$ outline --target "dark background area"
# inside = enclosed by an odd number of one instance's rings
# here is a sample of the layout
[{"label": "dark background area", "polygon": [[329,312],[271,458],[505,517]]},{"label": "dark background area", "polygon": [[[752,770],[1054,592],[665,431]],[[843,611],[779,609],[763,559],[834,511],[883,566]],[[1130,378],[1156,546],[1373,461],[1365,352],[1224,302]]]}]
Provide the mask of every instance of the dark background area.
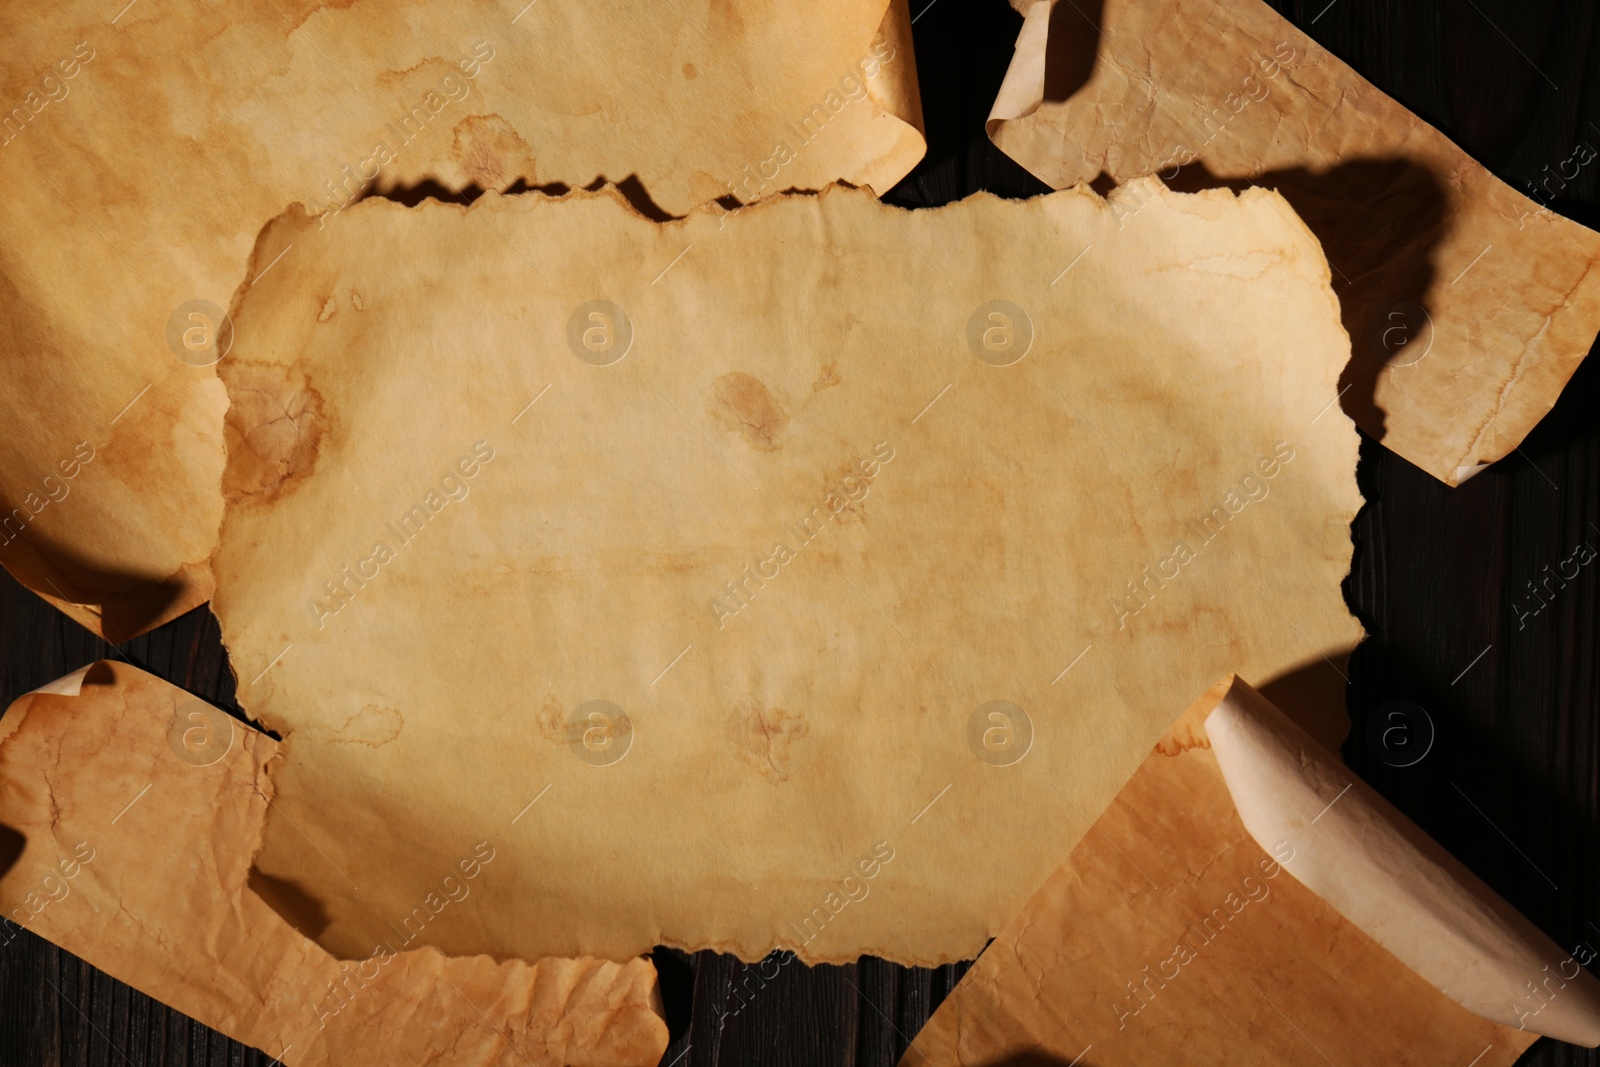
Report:
[{"label": "dark background area", "polygon": [[[1513,603],[1532,604],[1527,587],[1584,542],[1600,550],[1600,364],[1591,358],[1521,450],[1454,491],[1364,438],[1358,479],[1368,504],[1354,523],[1355,557],[1345,594],[1370,634],[1349,665],[1350,765],[1570,952],[1580,942],[1600,947],[1600,880],[1596,849],[1600,783],[1600,564],[1587,567],[1538,614],[1520,621]],[[1591,1],[1535,0],[1281,0],[1272,6],[1359,72],[1443,131],[1519,191],[1570,156],[1578,143],[1600,149],[1600,10]],[[807,968],[791,960],[766,981],[731,956],[656,951],[672,1037],[667,1067],[727,1065],[891,1065],[966,968],[910,969],[866,957],[854,965]],[[270,1059],[187,1019],[27,932],[0,951],[0,1067],[268,1065]],[[929,148],[926,160],[885,198],[905,208],[942,204],[981,189],[1008,196],[1032,196],[1045,188],[988,144],[983,123],[1003,76],[1021,18],[999,0],[911,0]],[[120,657],[233,711],[234,683],[213,617],[205,607],[114,649],[0,574],[0,704],[96,659]],[[1437,733],[1432,749],[1415,766],[1389,767],[1366,744],[1367,721],[1391,699],[1425,707]],[[1551,209],[1600,227],[1600,165],[1588,164]],[[1543,1040],[1520,1063],[1600,1067],[1600,1054]]]}]

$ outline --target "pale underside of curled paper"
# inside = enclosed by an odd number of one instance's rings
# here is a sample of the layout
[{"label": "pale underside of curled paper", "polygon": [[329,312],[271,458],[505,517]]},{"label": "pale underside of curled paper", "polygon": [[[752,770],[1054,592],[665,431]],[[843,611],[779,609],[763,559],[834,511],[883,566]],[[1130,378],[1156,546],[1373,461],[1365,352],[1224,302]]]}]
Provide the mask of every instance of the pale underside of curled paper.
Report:
[{"label": "pale underside of curled paper", "polygon": [[284,265],[248,259],[261,226],[296,202],[335,227],[345,209],[372,188],[450,191],[635,180],[635,193],[670,215],[727,196],[743,201],[838,180],[885,191],[919,160],[924,148],[905,0],[838,0],[803,6],[756,0],[705,5],[357,0],[338,4],[262,0],[229,6],[130,4],[119,13],[77,0],[44,8],[12,3],[0,9],[0,77],[15,108],[0,119],[0,360],[6,386],[0,398],[0,565],[83,624],[118,642],[205,602],[213,589],[208,565],[222,513],[224,393],[214,368],[233,343],[227,312],[237,288]]},{"label": "pale underside of curled paper", "polygon": [[1485,1019],[1590,1047],[1600,1046],[1600,983],[1493,891],[1255,691],[1239,682],[1204,720],[1214,755],[1243,825],[1264,849],[1285,841],[1297,856],[1286,868],[1323,901],[1452,1000]]},{"label": "pale underside of curled paper", "polygon": [[1075,190],[1016,204],[986,196],[912,213],[839,189],[656,225],[608,195],[485,197],[470,208],[367,202],[325,230],[293,213],[266,230],[256,260],[301,251],[242,296],[235,353],[220,367],[233,399],[217,610],[247,710],[287,737],[260,868],[310,901],[305,927],[339,954],[360,951],[421,892],[450,845],[485,817],[508,827],[493,892],[473,896],[474,921],[439,930],[439,947],[454,953],[632,955],[658,944],[842,961],[867,952],[914,963],[968,958],[1014,913],[1131,773],[1183,701],[1242,657],[1259,676],[1318,689],[1324,733],[1343,734],[1341,658],[1361,635],[1338,589],[1349,565],[1357,436],[1334,399],[1348,350],[1317,243],[1272,192],[1176,194],[1141,185],[1146,228],[1118,228],[1120,202]]},{"label": "pale underside of curled paper", "polygon": [[[278,743],[189,694],[124,663],[102,662],[12,704],[0,728],[0,942],[26,928],[135,988],[293,1067],[427,1062],[458,1067],[564,1066],[630,1067],[658,1061],[667,1043],[654,970],[647,960],[544,959],[534,963],[450,957],[408,944],[398,930],[369,958],[342,963],[294,930],[246,884],[273,793],[266,766],[277,756]],[[406,928],[459,921],[460,904],[496,873],[494,843],[462,842],[460,856],[439,872],[438,893],[416,901],[422,918],[406,915]]]},{"label": "pale underside of curled paper", "polygon": [[1012,0],[1025,16],[1015,55],[988,121],[995,145],[1053,187],[1158,174],[1177,189],[1254,184],[1279,190],[1324,245],[1354,353],[1341,382],[1343,406],[1368,434],[1452,486],[1512,451],[1553,404],[1600,331],[1600,235],[1553,212],[1546,206],[1597,152],[1584,141],[1527,196],[1504,184],[1443,136],[1257,0],[1108,0],[1090,5]]},{"label": "pale underside of curled paper", "polygon": [[1541,1034],[1591,1046],[1600,1044],[1600,983],[1244,682],[1228,677],[1193,704],[1164,737],[1087,836],[990,946],[913,1042],[901,1065],[1076,1064],[1094,1067],[1170,1062],[1196,1065],[1429,1062],[1508,1066]]}]

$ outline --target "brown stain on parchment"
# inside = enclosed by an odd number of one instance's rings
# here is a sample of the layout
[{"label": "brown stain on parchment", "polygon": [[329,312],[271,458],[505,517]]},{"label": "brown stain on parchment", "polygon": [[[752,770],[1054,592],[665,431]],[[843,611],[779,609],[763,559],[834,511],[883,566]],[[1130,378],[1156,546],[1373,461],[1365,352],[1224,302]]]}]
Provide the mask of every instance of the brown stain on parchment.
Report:
[{"label": "brown stain on parchment", "polygon": [[726,41],[739,41],[746,33],[745,19],[736,0],[711,0],[706,16],[707,32],[713,38]]},{"label": "brown stain on parchment", "polygon": [[542,738],[554,744],[565,745],[569,742],[567,723],[567,714],[561,702],[553,695],[549,695],[539,709],[534,713],[533,720],[534,728]]},{"label": "brown stain on parchment", "polygon": [[749,375],[735,371],[715,379],[710,410],[714,418],[725,427],[736,432],[752,447],[762,451],[775,451],[782,447],[778,439],[790,420],[764,383]]},{"label": "brown stain on parchment", "polygon": [[829,364],[821,367],[818,377],[812,384],[813,393],[841,384],[842,380],[836,371],[836,364]]},{"label": "brown stain on parchment", "polygon": [[809,733],[809,725],[802,715],[780,708],[766,708],[754,695],[742,699],[734,706],[730,733],[736,753],[743,763],[774,785],[787,780],[794,745]]},{"label": "brown stain on parchment", "polygon": [[[835,521],[843,525],[866,522],[866,504],[877,478],[869,479],[862,474],[856,461],[842,461],[826,471],[823,480],[823,494],[824,507]],[[849,484],[856,486],[858,499],[852,500],[847,491],[846,479],[850,480]],[[828,501],[835,496],[843,504],[836,512]],[[877,471],[881,477],[882,469],[881,464]]]},{"label": "brown stain on parchment", "polygon": [[1202,725],[1198,722],[1189,722],[1185,720],[1176,724],[1170,732],[1156,743],[1154,751],[1164,756],[1175,756],[1192,749],[1211,749],[1211,743]]},{"label": "brown stain on parchment", "polygon": [[536,183],[534,154],[527,143],[510,123],[497,114],[465,117],[452,128],[452,154],[472,183],[483,189],[502,189],[519,179],[531,185]]},{"label": "brown stain on parchment", "polygon": [[223,424],[228,457],[223,479],[224,496],[229,504],[249,502],[269,505],[285,496],[308,478],[315,469],[329,422],[323,400],[301,369],[276,364],[240,362],[225,366],[222,371],[231,401]]},{"label": "brown stain on parchment", "polygon": [[1235,682],[1235,676],[1229,675],[1218,681],[1188,707],[1167,733],[1154,746],[1153,753],[1169,757],[1176,756],[1193,749],[1210,749],[1212,746],[1205,728],[1205,721],[1227,695]]},{"label": "brown stain on parchment", "polygon": [[301,0],[283,5],[289,10],[279,16],[291,24],[288,32],[290,37],[301,30],[317,15],[324,12],[347,11],[356,6],[359,0]]},{"label": "brown stain on parchment", "polygon": [[398,738],[404,726],[403,715],[396,709],[375,704],[367,704],[353,715],[334,733],[332,740],[337,743],[355,743],[374,748],[379,748],[392,742]]}]

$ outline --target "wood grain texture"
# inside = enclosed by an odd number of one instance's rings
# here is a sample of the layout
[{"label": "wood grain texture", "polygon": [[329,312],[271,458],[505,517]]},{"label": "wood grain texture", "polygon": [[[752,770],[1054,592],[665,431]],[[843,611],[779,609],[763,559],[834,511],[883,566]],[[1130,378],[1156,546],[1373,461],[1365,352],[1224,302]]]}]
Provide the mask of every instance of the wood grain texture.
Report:
[{"label": "wood grain texture", "polygon": [[[1565,947],[1600,942],[1600,569],[1588,566],[1536,615],[1520,618],[1516,605],[1532,604],[1527,587],[1584,541],[1600,548],[1600,366],[1591,358],[1571,383],[1557,408],[1512,456],[1454,491],[1367,441],[1358,476],[1368,504],[1354,524],[1356,553],[1345,595],[1371,633],[1350,664],[1351,766]],[[1281,0],[1273,5],[1319,42],[1440,129],[1491,170],[1521,190],[1564,160],[1580,140],[1600,147],[1600,12],[1586,0]],[[867,957],[853,966],[808,968],[782,959],[751,967],[727,956],[656,952],[673,1040],[662,1063],[671,1067],[892,1066],[917,1030],[966,968],[907,969]],[[26,932],[0,951],[0,1067],[265,1067],[270,1060],[167,1009]],[[886,198],[905,207],[941,204],[983,188],[1007,196],[1031,196],[1045,188],[989,145],[982,126],[1005,69],[1020,19],[1000,0],[913,0],[914,30],[929,144],[928,158]],[[120,657],[235,712],[234,684],[214,619],[205,607],[113,649],[5,577],[0,580],[0,704],[99,657]],[[1364,739],[1368,718],[1393,698],[1426,707],[1438,733],[1433,747],[1417,765],[1395,769],[1378,760]],[[1551,207],[1592,227],[1600,226],[1600,165],[1586,166]],[[1539,1041],[1522,1064],[1600,1067],[1600,1053]]]}]

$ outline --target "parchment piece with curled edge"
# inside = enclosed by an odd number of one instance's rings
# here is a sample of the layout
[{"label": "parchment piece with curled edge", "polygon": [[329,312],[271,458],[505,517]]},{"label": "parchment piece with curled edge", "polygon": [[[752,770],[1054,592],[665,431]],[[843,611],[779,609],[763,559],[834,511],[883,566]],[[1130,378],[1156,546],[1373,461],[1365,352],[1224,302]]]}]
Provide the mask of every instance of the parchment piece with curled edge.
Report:
[{"label": "parchment piece with curled edge", "polygon": [[790,187],[817,188],[837,178],[885,191],[921,157],[924,148],[905,0],[830,0],[820,6],[746,0],[711,5],[357,0],[333,5],[262,0],[232,6],[135,4],[118,13],[84,0],[38,8],[12,3],[0,9],[0,188],[0,365],[6,385],[0,399],[0,565],[84,625],[120,642],[210,599],[209,561],[221,515],[223,390],[213,368],[232,343],[226,312],[239,285],[283,265],[248,259],[261,225],[297,201],[332,225],[366,187],[437,183],[450,190],[630,179],[671,215],[726,195],[747,201]]},{"label": "parchment piece with curled edge", "polygon": [[[215,603],[246,707],[289,739],[259,869],[297,885],[327,913],[326,946],[365,945],[416,893],[466,819],[521,819],[486,882],[476,920],[439,931],[445,951],[625,957],[657,943],[841,961],[868,952],[919,964],[971,956],[1022,904],[1170,723],[1170,710],[1241,657],[1260,675],[1332,680],[1318,711],[1328,733],[1343,734],[1343,680],[1332,665],[1361,635],[1338,590],[1349,562],[1357,434],[1332,401],[1348,350],[1316,241],[1271,192],[1178,195],[1148,184],[1147,228],[1118,228],[1119,207],[1083,189],[1012,204],[984,194],[940,209],[904,213],[848,189],[766,201],[725,219],[710,209],[658,226],[606,195],[485,197],[470,208],[364,203],[326,231],[292,213],[265,231],[258,259],[303,250],[243,297],[235,355],[221,367],[230,391],[228,496]],[[540,257],[536,275],[512,246]]]},{"label": "parchment piece with curled edge", "polygon": [[[1354,355],[1341,381],[1344,407],[1364,430],[1411,462],[1453,486],[1512,451],[1554,403],[1600,331],[1600,236],[1504,184],[1443,136],[1258,0],[1108,0],[1093,7],[1011,0],[1025,16],[1015,55],[987,123],[994,144],[1057,189],[1105,175],[1117,181],[1158,173],[1177,188],[1254,183],[1279,190],[1319,238],[1330,261]],[[1594,160],[1599,143],[1588,139],[1552,165],[1539,195],[1547,205],[1569,178]]]},{"label": "parchment piece with curled edge", "polygon": [[1017,1056],[1106,1067],[1167,1061],[1193,1065],[1430,1062],[1509,1066],[1541,1034],[1590,1046],[1600,1044],[1600,983],[1246,683],[1229,676],[1196,701],[1161,740],[1093,828],[989,947],[908,1048],[901,1065],[994,1065]]},{"label": "parchment piece with curled edge", "polygon": [[[0,720],[0,833],[8,847],[0,868],[0,939],[11,940],[22,925],[114,977],[291,1067],[425,1062],[443,1065],[638,1065],[656,1063],[667,1045],[654,969],[647,960],[544,959],[534,963],[446,957],[429,948],[406,948],[392,932],[380,952],[361,962],[339,962],[293,929],[245,884],[272,792],[266,769],[279,744],[202,701],[130,665],[104,661],[15,702]],[[449,924],[463,889],[469,900],[474,881],[457,868],[439,869],[455,875],[448,903],[426,921]],[[480,860],[469,842],[461,854]]]}]

